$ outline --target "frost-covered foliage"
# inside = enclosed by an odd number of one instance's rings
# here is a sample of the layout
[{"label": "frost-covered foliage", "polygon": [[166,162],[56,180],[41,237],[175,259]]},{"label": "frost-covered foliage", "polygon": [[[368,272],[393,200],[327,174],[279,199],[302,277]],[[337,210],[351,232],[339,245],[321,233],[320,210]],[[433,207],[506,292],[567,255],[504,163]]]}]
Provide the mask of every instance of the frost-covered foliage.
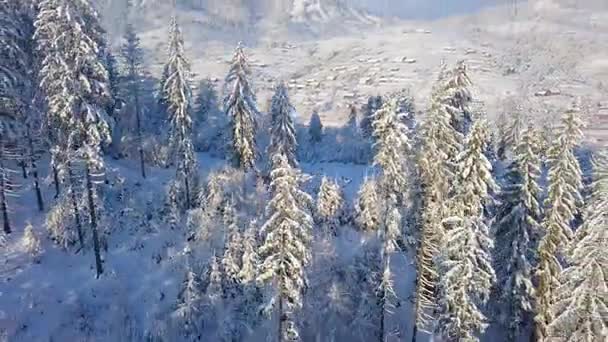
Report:
[{"label": "frost-covered foliage", "polygon": [[65,249],[67,249],[75,243],[78,239],[74,225],[73,209],[70,197],[63,193],[55,202],[53,206],[50,209],[46,216],[45,225],[51,239],[58,245]]},{"label": "frost-covered foliage", "polygon": [[175,318],[183,328],[183,335],[188,338],[196,338],[196,336],[200,336],[203,327],[200,326],[200,320],[202,301],[202,286],[198,275],[189,267],[186,271],[185,277],[181,285],[181,289],[178,295],[178,301],[177,306],[173,314]]},{"label": "frost-covered foliage", "polygon": [[28,223],[26,226],[24,231],[23,242],[25,249],[36,261],[42,252],[41,242],[39,237],[35,231],[31,223]]},{"label": "frost-covered foliage", "polygon": [[380,185],[382,200],[386,199],[391,195],[395,195],[395,199],[402,198],[407,191],[408,184],[406,179],[408,172],[407,159],[411,148],[408,136],[408,129],[405,123],[405,119],[399,107],[399,99],[394,97],[387,100],[383,106],[375,112],[372,118],[373,137],[375,138],[375,152],[373,164],[382,170],[382,175]]},{"label": "frost-covered foliage", "polygon": [[344,201],[342,191],[340,187],[337,183],[330,180],[326,177],[323,177],[321,183],[318,193],[316,205],[316,217],[317,217],[322,229],[325,234],[335,235],[343,213],[344,207]]},{"label": "frost-covered foliage", "polygon": [[[374,121],[373,117],[380,108],[382,108],[384,100],[381,95],[375,96],[369,96],[367,104],[365,104],[361,110],[362,114],[359,125],[362,133],[364,137],[371,137],[373,133],[372,121]],[[349,116],[349,121],[348,121],[351,125],[357,123],[356,118],[356,111],[354,107],[350,110],[354,115]]]},{"label": "frost-covered foliage", "polygon": [[257,107],[256,100],[250,81],[251,73],[248,62],[246,58],[242,44],[239,43],[234,53],[232,61],[231,67],[225,80],[225,88],[224,109],[230,120],[231,136],[232,158],[235,166],[246,170],[254,168],[257,156],[256,139],[257,118],[259,115]]},{"label": "frost-covered foliage", "polygon": [[167,76],[164,85],[163,92],[167,103],[170,120],[169,133],[170,156],[175,162],[177,166],[177,179],[183,183],[183,190],[185,194],[185,207],[189,209],[192,205],[192,188],[194,180],[194,170],[197,165],[192,142],[192,120],[190,112],[191,108],[191,91],[189,81],[190,65],[185,55],[183,38],[175,15],[171,20],[171,24],[169,40],[169,58],[164,70]]},{"label": "frost-covered foliage", "polygon": [[460,133],[464,135],[470,130],[473,119],[470,105],[472,101],[472,95],[470,89],[472,83],[468,75],[468,70],[465,62],[462,60],[457,63],[455,68],[445,73],[442,81],[443,85],[444,104],[451,117],[450,122],[452,126]]},{"label": "frost-covered foliage", "polygon": [[538,279],[535,324],[536,339],[544,340],[548,338],[547,326],[553,319],[552,308],[555,303],[555,290],[559,284],[558,278],[562,270],[560,259],[564,248],[569,244],[573,234],[572,223],[582,204],[583,200],[580,192],[582,188],[582,177],[579,163],[574,153],[575,147],[579,144],[582,137],[582,122],[577,108],[572,108],[563,115],[561,122],[562,126],[547,153],[547,162],[549,166],[548,179],[548,193],[545,201],[546,211],[542,225],[544,233],[538,247],[538,254],[539,262],[536,273]]},{"label": "frost-covered foliage", "polygon": [[355,222],[360,231],[369,232],[378,231],[381,217],[381,203],[378,194],[377,184],[374,178],[370,178],[365,180],[360,188],[356,199],[355,208]]},{"label": "frost-covered foliage", "polygon": [[[63,155],[61,166],[65,166],[69,174],[66,186],[70,188],[74,185],[72,173],[77,172],[84,178],[87,204],[87,213],[92,234],[95,254],[97,277],[103,272],[100,251],[100,243],[98,234],[99,214],[97,206],[97,179],[104,171],[104,161],[101,155],[101,146],[110,141],[110,132],[105,109],[112,100],[109,90],[108,72],[101,58],[104,46],[103,33],[96,11],[88,1],[56,0],[42,0],[39,5],[35,36],[38,44],[38,52],[43,55],[40,86],[46,96],[46,103],[48,108],[47,121],[54,144]],[[83,168],[74,168],[78,160],[84,163]],[[69,193],[74,194],[73,189],[68,189]]]},{"label": "frost-covered foliage", "polygon": [[525,117],[520,106],[513,106],[513,112],[505,113],[501,114],[497,123],[499,134],[497,143],[497,151],[498,157],[502,160],[512,157],[519,143],[523,133],[526,128],[525,125]]},{"label": "frost-covered foliage", "polygon": [[292,167],[297,167],[296,153],[297,143],[294,122],[295,109],[291,104],[289,99],[287,87],[283,82],[276,86],[275,92],[272,98],[270,111],[271,119],[271,125],[270,129],[271,137],[270,145],[268,146],[267,155],[274,156],[280,154],[285,156]]},{"label": "frost-covered foliage", "polygon": [[295,340],[299,334],[296,325],[295,311],[302,307],[302,292],[306,284],[305,273],[304,269],[310,259],[309,245],[313,226],[313,221],[309,211],[312,206],[312,197],[298,188],[301,181],[299,171],[291,167],[285,156],[279,154],[274,157],[271,175],[271,189],[272,197],[266,209],[267,220],[260,230],[265,238],[259,249],[261,257],[261,262],[258,280],[263,283],[273,282],[273,292],[271,302],[276,312],[278,328],[280,339],[288,341]]},{"label": "frost-covered foliage", "polygon": [[600,341],[608,339],[608,302],[606,296],[608,292],[608,252],[605,245],[608,240],[608,196],[608,156],[605,151],[600,151],[595,159],[593,180],[591,196],[585,208],[584,223],[575,233],[573,241],[569,248],[567,255],[568,265],[559,276],[559,285],[555,290],[555,301],[552,305],[551,310],[552,320],[547,328],[549,340],[573,342],[578,341]]},{"label": "frost-covered foliage", "polygon": [[540,232],[541,210],[540,198],[542,193],[539,184],[539,179],[541,175],[541,161],[539,155],[539,143],[535,129],[531,125],[523,131],[520,139],[513,151],[515,157],[505,172],[504,182],[499,195],[500,206],[497,213],[495,230],[496,242],[496,248],[494,264],[496,268],[499,299],[502,309],[501,319],[509,331],[508,338],[515,341],[530,328],[526,325],[530,320],[535,299],[535,291],[532,277],[535,260],[535,241]]},{"label": "frost-covered foliage", "polygon": [[496,188],[491,172],[491,166],[484,154],[487,141],[487,128],[484,120],[478,120],[474,124],[466,141],[466,147],[459,157],[458,164],[458,177],[457,192],[451,203],[452,216],[445,219],[446,235],[441,247],[439,266],[439,313],[436,331],[444,338],[465,341],[478,341],[477,333],[481,333],[487,328],[487,320],[480,308],[488,299],[491,288],[495,280],[495,274],[491,262],[491,251],[494,244],[484,217],[485,207],[491,194]]}]

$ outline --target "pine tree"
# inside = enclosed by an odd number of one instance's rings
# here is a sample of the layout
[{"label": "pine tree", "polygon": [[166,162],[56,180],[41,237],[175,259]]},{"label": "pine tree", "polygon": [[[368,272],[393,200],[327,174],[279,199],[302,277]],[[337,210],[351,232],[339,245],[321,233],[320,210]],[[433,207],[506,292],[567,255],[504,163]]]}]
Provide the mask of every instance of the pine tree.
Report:
[{"label": "pine tree", "polygon": [[361,231],[368,232],[376,231],[379,229],[380,219],[380,201],[378,197],[377,184],[374,179],[366,179],[363,183],[357,195],[355,206],[355,222],[357,226]]},{"label": "pine tree", "polygon": [[34,231],[33,227],[29,221],[25,228],[23,239],[23,243],[26,250],[36,261],[42,251],[41,242],[39,237]]},{"label": "pine tree", "polygon": [[341,187],[336,183],[331,181],[324,176],[319,189],[316,208],[316,215],[318,218],[319,222],[325,230],[323,233],[335,235],[337,234],[337,230],[343,210],[344,202]]},{"label": "pine tree", "polygon": [[243,238],[242,249],[243,251],[241,259],[241,268],[238,274],[239,282],[242,284],[248,284],[254,281],[256,277],[259,260],[257,249],[257,241],[256,237],[257,221],[253,220],[245,233]]},{"label": "pine tree", "polygon": [[507,340],[511,341],[519,339],[526,322],[530,322],[535,296],[535,291],[532,279],[534,256],[534,241],[540,230],[541,208],[539,201],[542,192],[538,184],[541,173],[541,161],[539,155],[539,143],[534,128],[530,125],[522,134],[521,139],[514,150],[514,159],[505,172],[505,184],[502,188],[499,197],[500,205],[496,219],[496,226],[495,230],[496,240],[495,266],[498,280],[500,297],[499,302],[504,308],[503,316],[509,332]]},{"label": "pine tree", "polygon": [[192,185],[194,180],[197,164],[192,141],[192,119],[190,115],[191,99],[191,91],[189,81],[190,65],[185,55],[183,37],[175,15],[171,20],[171,25],[169,41],[169,57],[165,68],[167,75],[164,86],[164,92],[168,106],[170,118],[169,141],[171,153],[176,159],[177,165],[177,179],[182,182],[185,196],[185,209],[192,208]]},{"label": "pine tree", "polygon": [[[33,22],[35,14],[29,3],[10,0],[0,1],[0,38],[3,42],[0,52],[0,113],[4,113],[3,120],[16,120],[21,128],[20,136],[12,137],[19,140],[12,142],[18,144],[21,148],[19,159],[25,178],[27,178],[27,168],[31,171],[39,210],[43,212],[44,208],[37,163],[41,156],[39,135],[41,122],[41,114],[38,106],[37,81],[39,69],[37,57],[34,55],[35,43],[33,39],[34,27]],[[10,126],[11,122],[5,122],[4,127]]]},{"label": "pine tree", "polygon": [[256,121],[259,115],[255,97],[249,79],[251,74],[247,60],[245,56],[242,44],[239,43],[234,54],[230,70],[225,80],[225,85],[228,93],[224,100],[224,109],[231,121],[232,145],[233,160],[235,165],[246,170],[254,168],[257,155],[256,146],[256,130],[257,126]]},{"label": "pine tree", "polygon": [[[108,85],[108,73],[100,57],[103,46],[103,33],[96,12],[88,1],[58,0],[44,0],[38,5],[40,9],[36,23],[36,35],[40,52],[44,57],[41,74],[41,85],[47,97],[48,110],[50,117],[47,121],[54,126],[55,142],[66,154],[63,163],[68,172],[70,192],[74,198],[74,172],[81,171],[84,175],[88,216],[93,238],[96,264],[97,278],[103,273],[98,232],[97,184],[95,179],[104,169],[103,159],[100,154],[100,146],[109,139],[109,128],[106,122],[104,109],[110,100]],[[77,161],[83,161],[83,170],[74,169]],[[79,216],[75,206],[74,217]]]},{"label": "pine tree", "polygon": [[[363,106],[362,111],[362,117],[360,123],[360,129],[364,137],[371,137],[373,133],[372,123],[374,120],[373,118],[375,114],[383,105],[384,101],[382,97],[378,95],[379,96],[370,96],[366,105]],[[354,109],[354,107],[351,108]]]},{"label": "pine tree", "polygon": [[484,154],[487,141],[487,128],[484,120],[479,120],[474,123],[466,142],[466,149],[459,155],[457,192],[451,203],[452,216],[445,219],[446,237],[442,244],[439,266],[439,316],[436,330],[445,339],[464,341],[478,341],[477,332],[482,333],[487,326],[486,319],[479,307],[487,301],[495,278],[495,273],[491,264],[491,251],[493,244],[484,215],[485,207],[491,194],[496,188],[491,172],[491,165]]},{"label": "pine tree", "polygon": [[358,117],[357,110],[355,106],[351,104],[350,106],[349,104],[349,109],[348,120],[346,126],[349,130],[351,135],[354,136],[358,136],[360,130],[358,122]]},{"label": "pine tree", "polygon": [[579,143],[582,138],[582,123],[578,109],[574,108],[567,111],[562,118],[561,122],[562,126],[547,153],[547,162],[549,166],[548,179],[548,193],[545,202],[546,210],[544,219],[542,223],[544,234],[538,246],[538,256],[539,260],[535,275],[538,279],[535,324],[535,337],[540,341],[551,339],[547,334],[547,326],[553,319],[551,309],[555,302],[555,290],[558,285],[558,278],[562,270],[562,266],[559,260],[565,247],[569,244],[573,234],[571,224],[583,201],[580,192],[582,188],[582,179],[580,165],[574,154],[574,149]]},{"label": "pine tree", "polygon": [[407,190],[407,181],[406,176],[408,172],[406,160],[411,148],[408,136],[408,129],[405,124],[403,116],[399,113],[398,102],[398,98],[391,98],[380,109],[375,112],[372,125],[373,129],[373,135],[376,141],[374,145],[376,152],[374,157],[373,164],[382,170],[382,174],[380,188],[383,200],[387,199],[390,195],[394,194],[398,200],[402,200],[402,196]]},{"label": "pine tree", "polygon": [[414,314],[416,323],[413,330],[412,341],[416,341],[418,329],[429,331],[435,320],[437,283],[439,279],[437,272],[438,266],[436,262],[437,256],[445,235],[442,220],[450,216],[448,205],[450,198],[454,195],[453,186],[456,182],[456,168],[458,155],[462,149],[462,135],[451,124],[451,116],[446,98],[446,91],[443,85],[446,76],[445,65],[442,65],[437,82],[434,87],[431,96],[431,103],[427,119],[422,128],[422,132],[420,152],[417,158],[417,172],[420,176],[423,199],[422,212],[422,220],[419,236],[419,243],[417,255],[417,267]]},{"label": "pine tree", "polygon": [[297,166],[296,154],[297,144],[294,120],[294,115],[295,109],[290,102],[287,88],[283,82],[276,86],[275,92],[272,98],[270,111],[271,117],[271,139],[267,154],[273,156],[280,154],[284,155],[293,167]]},{"label": "pine tree", "polygon": [[140,40],[133,26],[130,23],[126,28],[123,39],[124,40],[121,51],[124,67],[124,80],[127,92],[126,96],[134,117],[136,125],[136,133],[140,163],[140,170],[142,178],[146,178],[145,166],[143,133],[142,120],[142,112],[141,99],[143,75],[143,50],[140,45]]},{"label": "pine tree", "polygon": [[225,292],[225,298],[230,296],[233,298],[238,295],[239,274],[241,270],[241,266],[240,262],[242,257],[242,238],[240,233],[236,214],[234,201],[230,200],[224,205],[224,218],[225,240],[224,251],[221,263],[224,274],[223,278],[224,282],[223,288]]},{"label": "pine tree", "polygon": [[263,283],[272,282],[275,293],[273,297],[273,306],[276,310],[278,327],[277,336],[277,341],[288,341],[297,340],[299,335],[295,323],[295,311],[302,307],[302,292],[306,283],[304,269],[310,258],[310,254],[308,246],[311,240],[310,236],[313,224],[308,208],[312,207],[312,200],[310,196],[299,189],[300,175],[297,169],[292,168],[284,154],[274,156],[271,180],[272,198],[268,204],[266,211],[267,220],[260,230],[265,238],[259,250],[262,259],[258,280]]},{"label": "pine tree", "polygon": [[468,75],[467,65],[462,60],[457,63],[455,68],[444,74],[443,87],[444,103],[451,116],[450,121],[451,125],[462,135],[467,135],[473,122],[472,113],[470,107],[472,100],[472,95],[470,89],[472,83]]},{"label": "pine tree", "polygon": [[174,314],[181,324],[183,324],[184,335],[188,337],[193,337],[200,334],[200,329],[199,318],[201,314],[202,296],[201,282],[197,274],[193,271],[191,267],[188,267],[178,297],[177,307]]},{"label": "pine tree", "polygon": [[310,119],[309,123],[309,127],[308,131],[310,140],[311,143],[316,144],[321,142],[323,137],[323,125],[321,121],[321,119],[318,112],[314,111]]},{"label": "pine tree", "polygon": [[555,301],[551,308],[553,320],[547,328],[548,334],[548,340],[569,342],[580,341],[602,341],[608,339],[608,302],[606,298],[608,291],[608,253],[605,244],[608,239],[608,156],[605,151],[601,151],[594,161],[594,172],[591,196],[586,206],[583,225],[576,230],[572,244],[569,249],[567,257],[569,264],[559,277],[560,284],[555,291]]}]

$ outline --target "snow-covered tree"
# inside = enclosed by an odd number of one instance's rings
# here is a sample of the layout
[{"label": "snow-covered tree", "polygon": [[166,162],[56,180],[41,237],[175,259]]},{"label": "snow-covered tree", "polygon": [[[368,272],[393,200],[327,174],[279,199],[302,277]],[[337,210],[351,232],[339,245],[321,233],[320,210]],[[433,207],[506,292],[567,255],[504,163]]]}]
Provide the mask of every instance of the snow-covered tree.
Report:
[{"label": "snow-covered tree", "polygon": [[542,226],[544,234],[538,246],[538,265],[535,273],[538,279],[535,324],[535,336],[538,340],[543,341],[550,339],[547,330],[547,325],[553,320],[552,309],[555,302],[555,290],[559,284],[558,278],[562,270],[560,259],[564,248],[569,244],[573,234],[572,223],[582,204],[583,200],[580,192],[582,188],[582,176],[579,163],[574,153],[574,148],[581,142],[583,125],[578,108],[572,108],[563,115],[559,132],[547,152],[547,162],[549,166],[548,179],[548,192],[545,202],[546,210]]},{"label": "snow-covered tree", "polygon": [[312,197],[298,188],[301,178],[299,171],[291,166],[284,155],[279,154],[274,157],[271,175],[271,189],[272,197],[266,209],[267,220],[261,229],[264,239],[259,251],[261,258],[261,263],[258,281],[262,283],[273,282],[273,291],[272,304],[277,315],[278,333],[277,339],[281,341],[288,341],[297,340],[299,335],[296,326],[295,311],[302,307],[302,292],[306,283],[304,268],[310,259],[309,244],[311,240],[313,221],[309,211],[312,205]]},{"label": "snow-covered tree", "polygon": [[310,119],[309,123],[309,127],[308,131],[310,140],[313,144],[319,143],[322,141],[323,135],[323,125],[320,117],[318,111],[314,111]]},{"label": "snow-covered tree", "polygon": [[467,66],[463,60],[457,62],[457,64],[455,68],[445,73],[442,83],[444,103],[451,116],[450,121],[451,125],[460,133],[464,135],[468,134],[473,120],[472,113],[470,106],[472,100],[472,96],[470,88],[472,83],[468,75],[468,70]]},{"label": "snow-covered tree", "polygon": [[142,83],[144,73],[143,66],[143,50],[140,45],[140,40],[133,25],[129,24],[126,28],[123,39],[123,44],[121,50],[121,54],[125,71],[123,77],[125,83],[127,102],[132,112],[132,116],[135,120],[135,131],[138,148],[140,163],[140,170],[142,178],[146,179],[144,152],[143,129],[142,116],[143,114],[141,101]]},{"label": "snow-covered tree", "polygon": [[195,137],[195,146],[198,151],[210,151],[214,152],[223,151],[227,142],[227,132],[225,132],[227,123],[226,116],[220,111],[217,92],[214,84],[211,79],[204,79],[199,84],[195,101],[196,109],[193,116]]},{"label": "snow-covered tree", "polygon": [[443,85],[446,75],[445,65],[442,65],[438,79],[431,93],[431,102],[427,118],[422,126],[420,151],[417,157],[417,173],[421,179],[422,197],[422,210],[417,257],[417,269],[414,312],[415,322],[413,334],[415,339],[418,329],[430,331],[435,320],[433,315],[436,310],[436,300],[435,296],[438,280],[436,259],[445,235],[442,220],[450,216],[450,211],[448,205],[453,195],[457,172],[456,168],[458,155],[462,149],[462,135],[451,124],[451,116],[446,100],[447,96]]},{"label": "snow-covered tree", "polygon": [[289,99],[287,87],[283,82],[276,86],[275,92],[272,98],[270,111],[271,117],[271,140],[267,151],[268,155],[273,156],[280,154],[284,155],[293,167],[297,166],[296,154],[295,153],[297,146],[294,118],[295,109],[291,104]]},{"label": "snow-covered tree", "polygon": [[8,164],[12,161],[18,160],[18,155],[14,148],[9,147],[10,143],[14,144],[20,135],[15,122],[9,118],[2,118],[0,121],[0,213],[2,216],[4,234],[10,234],[12,229],[9,217],[10,208],[9,203],[9,197],[13,197],[17,195],[14,189],[16,184],[12,179],[11,175],[13,171]]},{"label": "snow-covered tree", "polygon": [[[96,11],[88,1],[60,0],[42,0],[39,5],[39,11],[35,26],[39,51],[43,57],[41,73],[41,87],[47,96],[48,120],[55,135],[54,142],[64,154],[63,164],[69,173],[81,171],[85,182],[87,213],[92,233],[95,254],[97,277],[103,272],[98,234],[99,212],[97,196],[97,176],[104,171],[104,163],[100,153],[101,145],[110,140],[109,127],[106,121],[107,114],[104,110],[111,98],[108,87],[108,73],[101,58],[103,46],[103,34]],[[76,170],[75,164],[78,160],[83,162],[82,170]],[[73,188],[73,177],[68,176],[68,187]],[[74,194],[74,189],[68,191]]]},{"label": "snow-covered tree", "polygon": [[575,233],[573,241],[567,253],[567,260],[569,264],[559,276],[559,285],[555,291],[555,301],[551,308],[552,312],[552,320],[547,328],[547,340],[568,342],[583,341],[602,341],[608,339],[608,302],[606,296],[608,292],[608,252],[605,245],[608,240],[608,154],[603,150],[596,156],[594,164],[594,172],[591,197],[586,205],[583,224]]},{"label": "snow-covered tree", "polygon": [[373,135],[375,139],[374,147],[376,151],[374,157],[373,164],[382,170],[382,175],[380,184],[380,188],[382,200],[386,200],[389,196],[394,195],[396,199],[400,200],[407,190],[407,176],[408,172],[407,163],[407,158],[410,152],[411,147],[408,137],[408,129],[404,122],[405,121],[399,111],[397,98],[389,98],[380,109],[376,111],[372,118]]},{"label": "snow-covered tree", "polygon": [[202,307],[202,287],[201,282],[197,274],[193,271],[191,267],[188,267],[178,296],[177,306],[173,314],[183,328],[183,334],[187,337],[195,337],[200,334],[202,328],[200,325],[200,319]]},{"label": "snow-covered tree", "polygon": [[241,270],[241,266],[240,262],[242,257],[242,238],[238,224],[238,218],[236,215],[234,200],[229,200],[224,206],[224,211],[223,215],[224,219],[224,234],[225,232],[224,252],[221,261],[222,268],[224,273],[223,277],[224,283],[223,287],[225,292],[225,296],[235,297],[238,293],[239,274]]},{"label": "snow-covered tree", "polygon": [[378,197],[378,191],[375,179],[371,178],[365,180],[359,189],[355,204],[355,220],[357,227],[362,231],[367,232],[378,231],[381,217],[380,208],[380,201]]},{"label": "snow-covered tree", "polygon": [[404,123],[408,130],[408,138],[412,139],[414,131],[417,125],[416,116],[416,110],[413,98],[409,89],[403,89],[390,96],[395,99],[396,103],[397,112],[400,118]]},{"label": "snow-covered tree", "polygon": [[347,128],[353,136],[357,136],[360,134],[358,134],[360,130],[358,122],[358,115],[356,106],[352,105],[349,105],[349,111],[348,118],[346,126]]},{"label": "snow-covered tree", "polygon": [[539,155],[539,144],[534,127],[530,126],[522,132],[521,138],[513,151],[514,159],[505,172],[504,181],[499,197],[500,206],[495,220],[496,224],[495,231],[496,240],[495,265],[499,287],[499,302],[503,308],[501,317],[508,330],[508,340],[518,340],[530,320],[535,299],[535,291],[532,278],[535,250],[534,242],[540,231],[541,211],[540,197],[542,193],[538,183],[541,175],[541,161]]},{"label": "snow-covered tree", "polygon": [[217,256],[213,255],[210,261],[208,269],[208,281],[207,286],[205,290],[205,295],[207,299],[212,305],[216,305],[222,300],[224,291],[223,290],[223,279],[220,260]]},{"label": "snow-covered tree", "polygon": [[172,16],[169,40],[169,57],[165,68],[167,75],[163,90],[166,98],[170,118],[169,141],[171,153],[177,164],[177,177],[183,184],[183,189],[185,196],[185,208],[189,209],[192,205],[192,187],[197,167],[197,163],[192,142],[192,120],[190,112],[191,106],[191,91],[189,81],[190,65],[185,55],[183,37],[176,17]]},{"label": "snow-covered tree", "polygon": [[27,253],[31,255],[35,260],[38,258],[42,251],[41,242],[39,237],[34,231],[32,224],[28,222],[25,228],[23,239],[23,244]]},{"label": "snow-covered tree", "polygon": [[242,241],[242,245],[241,268],[238,274],[239,282],[244,285],[254,282],[257,275],[257,270],[259,262],[259,258],[257,248],[258,247],[256,235],[257,221],[253,220],[245,232]]},{"label": "snow-covered tree", "polygon": [[336,182],[332,182],[327,178],[323,176],[318,193],[316,205],[316,215],[320,224],[323,225],[324,233],[335,235],[344,209],[344,202],[341,188]]},{"label": "snow-covered tree", "polygon": [[[363,136],[367,137],[371,137],[373,133],[372,121],[374,121],[373,117],[378,110],[383,106],[384,99],[379,95],[377,96],[369,96],[367,104],[363,105],[362,112],[362,117],[359,124]],[[355,113],[356,116],[356,110]]]},{"label": "snow-covered tree", "polygon": [[231,67],[225,81],[225,85],[227,94],[224,100],[224,109],[230,119],[231,124],[232,154],[234,164],[240,168],[246,170],[254,168],[257,155],[256,144],[256,132],[258,112],[255,96],[249,80],[251,74],[242,44],[239,43],[234,53]]},{"label": "snow-covered tree", "polygon": [[494,244],[484,217],[485,207],[491,194],[496,188],[491,172],[491,165],[484,154],[487,141],[487,128],[484,120],[478,120],[474,124],[466,141],[466,148],[458,158],[458,181],[456,185],[456,195],[451,201],[451,216],[444,219],[446,234],[440,249],[438,296],[439,313],[436,332],[446,339],[464,341],[478,341],[477,333],[482,333],[488,324],[480,308],[488,299],[492,285],[495,281],[495,273],[491,263],[491,250]]}]

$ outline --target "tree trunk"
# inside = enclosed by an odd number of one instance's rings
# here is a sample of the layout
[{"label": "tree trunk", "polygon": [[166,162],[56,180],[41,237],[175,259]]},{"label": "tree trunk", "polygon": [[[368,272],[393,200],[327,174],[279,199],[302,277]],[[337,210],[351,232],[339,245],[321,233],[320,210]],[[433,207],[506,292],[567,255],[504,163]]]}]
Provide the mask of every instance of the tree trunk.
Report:
[{"label": "tree trunk", "polygon": [[412,340],[410,341],[415,342],[416,342],[417,335],[418,329],[416,322],[417,321],[414,321],[414,325],[412,335]]},{"label": "tree trunk", "polygon": [[86,182],[88,202],[89,210],[93,241],[96,269],[96,277],[99,278],[103,271],[102,263],[100,253],[100,243],[98,233],[96,210],[95,206],[94,193],[95,190],[90,171],[91,169],[89,162],[87,160],[86,171]]},{"label": "tree trunk", "polygon": [[140,112],[139,97],[137,93],[135,96],[136,125],[137,133],[138,137],[140,164],[142,178],[145,179],[146,177],[144,156],[143,141]]},{"label": "tree trunk", "polygon": [[[0,210],[2,211],[3,219],[3,229],[6,234],[10,234],[12,232],[8,215],[8,210],[6,194],[6,173],[4,168],[3,155],[0,155]],[[5,147],[3,145],[0,145],[0,153],[4,152],[1,150]]]},{"label": "tree trunk", "polygon": [[278,323],[278,331],[277,342],[282,342],[283,340],[284,325],[283,308],[283,302],[282,297],[283,296],[279,295],[278,312],[278,318],[279,322]]},{"label": "tree trunk", "polygon": [[30,134],[28,129],[28,145],[30,157],[30,163],[32,171],[32,175],[34,179],[34,189],[36,194],[39,211],[44,211],[44,204],[41,192],[38,172],[35,154],[33,141]]},{"label": "tree trunk", "polygon": [[55,199],[57,199],[58,198],[60,194],[60,190],[59,173],[57,167],[54,165],[52,166],[53,174],[55,189]]},{"label": "tree trunk", "polygon": [[78,236],[81,249],[84,249],[84,238],[82,224],[78,207],[78,203],[74,189],[76,183],[74,175],[72,168],[71,162],[68,162],[66,166],[67,166],[69,182],[69,190],[70,198],[72,205],[74,213],[74,218]]},{"label": "tree trunk", "polygon": [[22,170],[22,176],[25,180],[26,179],[28,178],[28,174],[25,161],[20,161],[19,163]]},{"label": "tree trunk", "polygon": [[186,197],[186,209],[190,209],[191,207],[190,192],[189,177],[189,173],[185,173],[184,176],[185,195]]}]

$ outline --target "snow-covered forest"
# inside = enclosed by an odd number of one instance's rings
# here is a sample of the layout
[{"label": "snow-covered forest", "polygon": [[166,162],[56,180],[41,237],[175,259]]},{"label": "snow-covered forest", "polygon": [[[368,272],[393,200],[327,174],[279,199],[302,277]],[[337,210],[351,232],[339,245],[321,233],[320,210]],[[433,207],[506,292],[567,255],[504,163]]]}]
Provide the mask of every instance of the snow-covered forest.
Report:
[{"label": "snow-covered forest", "polygon": [[[0,0],[0,335],[1,341],[248,341],[381,342],[414,341],[493,341],[600,342],[608,340],[608,248],[602,244],[608,242],[608,152],[585,141],[586,108],[582,98],[575,98],[549,123],[519,108],[491,116],[473,90],[475,81],[466,60],[437,65],[430,93],[422,104],[406,82],[399,91],[369,96],[365,103],[344,102],[346,121],[339,126],[327,124],[317,109],[303,123],[286,81],[275,82],[268,106],[261,105],[247,43],[237,44],[219,82],[193,71],[180,16],[174,13],[166,24],[166,52],[160,74],[153,78],[136,23],[127,21],[118,44],[111,42],[94,3],[88,0]],[[358,17],[371,18],[337,1],[297,1],[290,15],[294,21],[320,19],[339,10]],[[139,1],[126,1],[126,9],[141,5]]]}]

